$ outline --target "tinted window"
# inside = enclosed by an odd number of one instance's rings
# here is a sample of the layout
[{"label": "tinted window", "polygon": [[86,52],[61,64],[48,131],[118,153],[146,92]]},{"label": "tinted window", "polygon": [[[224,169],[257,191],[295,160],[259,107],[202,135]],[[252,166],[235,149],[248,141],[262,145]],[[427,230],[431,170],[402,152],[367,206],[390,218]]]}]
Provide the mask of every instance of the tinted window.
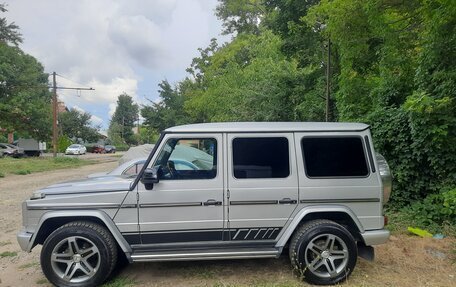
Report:
[{"label": "tinted window", "polygon": [[160,153],[154,166],[155,167],[159,168],[158,179],[171,179],[175,180],[196,179],[210,179],[215,178],[217,167],[217,144],[215,139],[209,138],[203,138],[201,139],[169,139],[164,146]]},{"label": "tinted window", "polygon": [[306,172],[309,177],[347,177],[368,176],[368,169],[363,147],[362,140],[360,137],[323,137],[319,138],[307,137],[303,137],[302,144]]},{"label": "tinted window", "polygon": [[234,176],[239,179],[254,178],[287,178],[290,172],[289,167],[289,156],[288,139],[281,137],[264,137],[262,138],[237,138],[233,140],[233,156]]}]

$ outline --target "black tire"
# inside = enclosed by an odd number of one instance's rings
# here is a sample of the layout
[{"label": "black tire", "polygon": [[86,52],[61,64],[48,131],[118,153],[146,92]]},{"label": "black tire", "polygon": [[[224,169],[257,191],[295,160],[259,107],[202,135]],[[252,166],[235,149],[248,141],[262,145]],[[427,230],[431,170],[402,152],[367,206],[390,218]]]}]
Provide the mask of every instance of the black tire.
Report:
[{"label": "black tire", "polygon": [[[117,246],[115,241],[111,234],[103,227],[95,223],[84,221],[76,221],[64,225],[53,232],[46,240],[43,246],[40,259],[43,272],[48,280],[52,283],[57,286],[79,287],[86,286],[88,287],[101,285],[109,276],[116,265],[117,261]],[[69,277],[65,278],[66,273]]]},{"label": "black tire", "polygon": [[355,267],[357,260],[357,250],[356,241],[348,230],[339,224],[329,220],[314,220],[299,227],[295,232],[291,240],[289,248],[289,255],[293,268],[303,280],[316,285],[333,285],[344,281],[351,273]]}]

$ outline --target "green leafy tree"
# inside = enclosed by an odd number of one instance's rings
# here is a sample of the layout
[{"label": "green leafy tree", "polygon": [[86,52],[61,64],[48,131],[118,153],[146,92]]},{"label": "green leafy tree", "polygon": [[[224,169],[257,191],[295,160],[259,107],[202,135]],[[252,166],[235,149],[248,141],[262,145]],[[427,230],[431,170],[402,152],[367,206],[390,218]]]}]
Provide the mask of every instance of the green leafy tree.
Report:
[{"label": "green leafy tree", "polygon": [[[116,133],[120,135],[121,141],[120,143],[125,143],[129,145],[137,143],[132,130],[135,125],[135,123],[138,119],[138,104],[134,103],[132,97],[125,93],[118,96],[117,105],[115,112],[112,117],[110,127],[111,132],[109,133],[112,135]],[[113,141],[117,144],[120,142]],[[112,136],[110,140],[114,140]]]},{"label": "green leafy tree", "polygon": [[165,80],[159,84],[160,89],[159,92],[159,103],[151,102],[151,106],[143,106],[141,113],[142,117],[145,119],[144,123],[151,131],[159,132],[169,127],[186,123],[188,123],[188,117],[184,110],[184,102],[185,100],[178,88],[174,88]]},{"label": "green leafy tree", "polygon": [[[48,139],[51,131],[51,95],[48,89],[48,75],[44,73],[42,65],[33,57],[24,53],[17,45],[22,41],[21,35],[18,31],[18,26],[13,23],[8,23],[4,17],[0,17],[0,128],[8,132],[16,132],[26,137],[33,137],[42,140]],[[0,3],[0,13],[6,12],[5,5]]]},{"label": "green leafy tree", "polygon": [[223,34],[230,34],[235,33],[240,34],[244,33],[253,34],[260,34],[260,29],[259,29],[262,17],[265,11],[264,7],[263,0],[219,0],[219,4],[216,9],[215,13],[218,18],[223,21]]},{"label": "green leafy tree", "polygon": [[321,118],[324,114],[317,115],[322,103],[321,99],[317,99],[311,95],[304,97],[300,92],[306,88],[301,85],[301,81],[308,71],[299,69],[297,61],[289,59],[281,52],[282,43],[281,39],[270,31],[263,31],[260,35],[246,34],[239,35],[230,43],[221,48],[212,55],[209,60],[211,65],[204,68],[204,89],[189,90],[185,104],[187,111],[192,118],[197,118],[203,121],[262,121],[314,119]]},{"label": "green leafy tree", "polygon": [[61,134],[62,134],[74,140],[80,139],[85,142],[97,142],[100,138],[99,127],[92,127],[91,122],[91,114],[87,112],[81,112],[75,109],[71,109],[67,112],[59,113],[59,126]]},{"label": "green leafy tree", "polygon": [[[10,23],[9,24],[5,17],[0,17],[0,43],[9,44],[15,45],[16,46],[20,43],[22,43],[22,37],[18,30],[19,30],[19,28],[14,22]],[[7,12],[6,5],[7,4],[0,4],[0,13],[4,13]]]}]

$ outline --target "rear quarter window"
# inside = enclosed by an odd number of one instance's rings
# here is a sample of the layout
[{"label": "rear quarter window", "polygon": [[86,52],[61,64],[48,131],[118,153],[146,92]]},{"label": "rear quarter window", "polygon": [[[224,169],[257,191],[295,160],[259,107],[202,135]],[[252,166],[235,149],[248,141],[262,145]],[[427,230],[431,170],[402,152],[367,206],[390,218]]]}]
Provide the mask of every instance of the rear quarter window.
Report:
[{"label": "rear quarter window", "polygon": [[353,137],[304,137],[301,141],[303,153],[305,170],[308,177],[313,178],[353,177],[366,177],[369,173],[363,142],[361,137],[351,136]]}]

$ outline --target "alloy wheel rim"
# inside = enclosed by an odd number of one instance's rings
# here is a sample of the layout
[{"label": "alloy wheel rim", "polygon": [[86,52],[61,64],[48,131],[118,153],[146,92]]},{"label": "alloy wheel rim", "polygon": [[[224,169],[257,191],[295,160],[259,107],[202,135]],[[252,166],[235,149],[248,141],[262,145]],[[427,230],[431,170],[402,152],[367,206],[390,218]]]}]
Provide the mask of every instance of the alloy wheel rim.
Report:
[{"label": "alloy wheel rim", "polygon": [[333,234],[321,234],[311,240],[306,247],[304,256],[305,260],[306,268],[315,275],[322,278],[330,278],[335,277],[343,272],[346,268],[348,264],[349,255],[347,246],[341,238]]},{"label": "alloy wheel rim", "polygon": [[57,276],[67,282],[76,283],[84,282],[92,278],[96,274],[99,269],[101,258],[99,249],[96,246],[92,241],[84,237],[78,236],[71,236],[60,241],[54,248],[51,254],[51,265],[53,270]]}]

